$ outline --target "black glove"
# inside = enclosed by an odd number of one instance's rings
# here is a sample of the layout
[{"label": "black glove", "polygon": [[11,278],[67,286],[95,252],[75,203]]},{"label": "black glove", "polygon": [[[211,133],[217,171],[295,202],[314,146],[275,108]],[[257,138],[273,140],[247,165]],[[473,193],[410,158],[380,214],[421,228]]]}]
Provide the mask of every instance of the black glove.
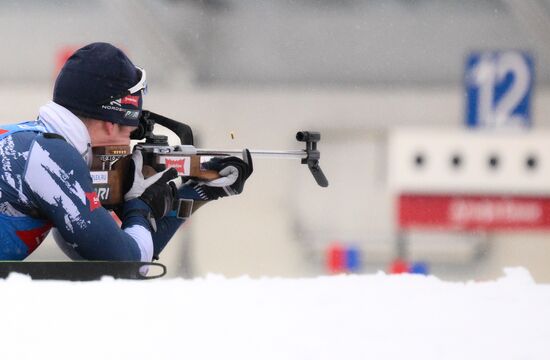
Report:
[{"label": "black glove", "polygon": [[144,180],[142,172],[143,164],[143,158],[140,151],[135,151],[132,155],[132,161],[130,165],[130,173],[133,177],[130,190],[124,196],[125,202],[135,198],[139,198],[149,206],[155,219],[160,219],[172,210],[173,201],[177,193],[177,189],[174,183],[170,181],[178,177],[178,173],[176,169],[170,168],[162,172],[156,174]]},{"label": "black glove", "polygon": [[177,188],[174,182],[169,181],[178,177],[177,169],[171,168],[166,171],[164,171],[162,176],[157,181],[147,188],[139,198],[147,204],[148,204],[152,211],[154,218],[158,220],[163,217],[172,210],[173,202],[177,195]]},{"label": "black glove", "polygon": [[253,172],[253,166],[251,154],[246,148],[243,152],[243,160],[236,157],[214,158],[200,165],[205,169],[217,171],[221,177],[215,180],[199,184],[194,187],[203,200],[215,200],[221,197],[229,196],[239,194],[243,191],[244,185],[246,181]]}]

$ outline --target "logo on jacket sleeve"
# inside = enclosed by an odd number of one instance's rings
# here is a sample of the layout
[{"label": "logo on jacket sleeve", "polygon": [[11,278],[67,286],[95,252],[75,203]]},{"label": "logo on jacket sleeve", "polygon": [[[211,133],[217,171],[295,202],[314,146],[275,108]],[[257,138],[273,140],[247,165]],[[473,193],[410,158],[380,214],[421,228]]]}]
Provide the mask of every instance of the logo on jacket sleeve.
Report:
[{"label": "logo on jacket sleeve", "polygon": [[92,212],[96,209],[102,206],[95,191],[93,192],[89,192],[85,193],[87,199],[88,199],[90,210]]}]

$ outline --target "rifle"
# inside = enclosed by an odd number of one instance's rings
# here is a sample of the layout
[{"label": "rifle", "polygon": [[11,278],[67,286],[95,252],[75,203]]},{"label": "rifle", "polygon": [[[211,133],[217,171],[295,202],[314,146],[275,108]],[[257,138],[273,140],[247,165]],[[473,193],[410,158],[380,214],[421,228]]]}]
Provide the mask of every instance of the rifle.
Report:
[{"label": "rifle", "polygon": [[[229,156],[239,156],[244,150],[229,150],[199,149],[194,146],[193,132],[190,126],[149,111],[145,110],[141,113],[138,128],[131,133],[130,138],[134,140],[146,140],[135,144],[134,149],[142,152],[143,158],[143,172],[146,177],[170,167],[175,168],[181,177],[186,180],[191,179],[205,181],[213,180],[220,177],[216,171],[203,169],[201,165],[201,158],[216,156],[220,157]],[[123,203],[123,196],[130,186],[127,182],[131,156],[130,146],[110,146],[94,147],[91,175],[94,188],[103,207],[110,209],[115,209]],[[300,159],[302,164],[306,164],[318,185],[322,187],[328,187],[328,181],[319,165],[320,153],[317,149],[317,143],[321,137],[319,132],[307,131],[301,131],[296,134],[296,140],[306,144],[306,148],[302,150],[250,150],[251,155],[257,157],[269,157],[291,159]],[[155,123],[164,126],[178,136],[180,144],[172,146],[168,144],[168,136],[154,134]],[[175,207],[178,213],[178,217],[185,218],[190,215],[192,207],[192,201],[180,200]]]}]

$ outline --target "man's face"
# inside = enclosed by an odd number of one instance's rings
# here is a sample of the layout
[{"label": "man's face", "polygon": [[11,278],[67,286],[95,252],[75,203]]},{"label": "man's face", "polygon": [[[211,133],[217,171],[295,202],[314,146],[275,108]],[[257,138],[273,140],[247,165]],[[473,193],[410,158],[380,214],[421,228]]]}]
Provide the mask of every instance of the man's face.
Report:
[{"label": "man's face", "polygon": [[127,126],[96,119],[87,119],[85,123],[89,133],[92,147],[107,146],[117,145],[130,146],[130,133],[138,127]]},{"label": "man's face", "polygon": [[136,126],[132,126],[115,124],[117,129],[118,130],[116,136],[117,136],[117,140],[118,142],[120,138],[120,145],[130,145],[130,133],[136,129]]},{"label": "man's face", "polygon": [[137,127],[117,124],[107,121],[93,119],[89,119],[86,123],[92,144],[92,147],[100,146],[119,145],[123,145],[130,146],[130,133]]},{"label": "man's face", "polygon": [[122,125],[118,124],[113,124],[113,130],[111,134],[109,134],[109,142],[113,145],[130,145],[130,133],[137,128],[133,126]]}]

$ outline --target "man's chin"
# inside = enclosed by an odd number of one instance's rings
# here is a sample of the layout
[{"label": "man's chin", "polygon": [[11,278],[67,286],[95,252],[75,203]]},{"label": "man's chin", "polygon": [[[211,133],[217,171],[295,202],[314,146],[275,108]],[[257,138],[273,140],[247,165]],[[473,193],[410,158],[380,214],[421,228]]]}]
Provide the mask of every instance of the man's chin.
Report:
[{"label": "man's chin", "polygon": [[130,141],[126,142],[120,141],[122,142],[118,142],[112,141],[114,142],[109,142],[93,143],[91,144],[92,148],[98,147],[115,146],[125,146],[129,147],[130,145]]}]

